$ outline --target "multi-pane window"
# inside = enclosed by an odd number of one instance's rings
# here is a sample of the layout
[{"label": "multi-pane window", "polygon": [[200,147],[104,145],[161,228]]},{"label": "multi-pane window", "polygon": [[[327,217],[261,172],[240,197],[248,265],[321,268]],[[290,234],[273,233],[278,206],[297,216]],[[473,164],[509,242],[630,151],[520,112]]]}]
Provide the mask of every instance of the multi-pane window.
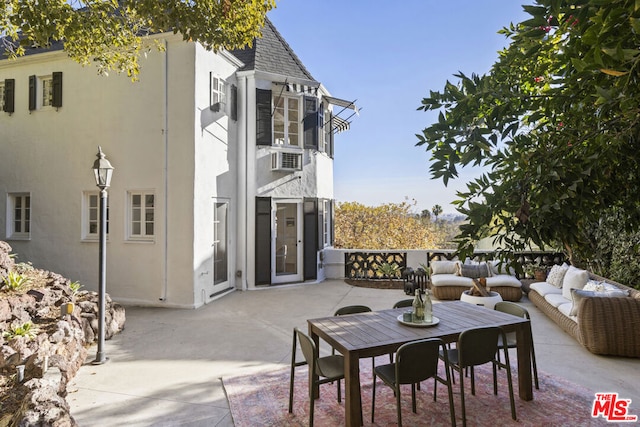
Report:
[{"label": "multi-pane window", "polygon": [[330,240],[331,238],[331,200],[324,200],[322,208],[323,210],[323,235],[322,237],[324,246],[327,246],[331,244]]},{"label": "multi-pane window", "polygon": [[215,202],[214,205],[214,285],[228,281],[228,250],[227,246],[228,236],[228,203],[224,202]]},{"label": "multi-pane window", "polygon": [[296,146],[300,146],[300,129],[301,125],[300,116],[300,102],[299,98],[281,96],[275,100],[273,119],[274,139],[275,144]]},{"label": "multi-pane window", "polygon": [[[85,194],[84,204],[85,216],[84,214],[85,220],[84,239],[98,239],[100,228],[100,194],[96,192],[89,192]],[[109,204],[107,199],[106,231],[107,235],[109,232]]]},{"label": "multi-pane window", "polygon": [[5,110],[4,109],[5,90],[5,86],[4,82],[0,82],[0,112]]},{"label": "multi-pane window", "polygon": [[217,77],[212,77],[211,88],[212,86],[211,98],[212,104],[217,103],[225,103],[226,101],[225,84],[224,80]]},{"label": "multi-pane window", "polygon": [[25,193],[10,193],[8,196],[8,225],[7,235],[12,238],[30,238],[30,218],[31,216],[30,195]]},{"label": "multi-pane window", "polygon": [[51,106],[53,103],[53,78],[49,76],[41,78],[41,88],[42,90],[41,95],[42,97],[41,102],[41,106],[44,107]]},{"label": "multi-pane window", "polygon": [[155,234],[155,197],[153,193],[143,192],[129,192],[129,238],[136,240],[152,240]]}]

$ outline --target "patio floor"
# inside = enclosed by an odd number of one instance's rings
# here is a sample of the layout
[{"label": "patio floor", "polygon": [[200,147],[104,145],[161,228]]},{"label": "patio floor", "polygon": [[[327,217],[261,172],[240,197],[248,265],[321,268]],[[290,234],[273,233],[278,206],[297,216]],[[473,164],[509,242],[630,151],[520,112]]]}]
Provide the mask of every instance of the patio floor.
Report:
[{"label": "patio floor", "polygon": [[[408,298],[402,290],[373,289],[350,286],[340,280],[330,280],[321,283],[275,287],[247,292],[234,292],[197,310],[127,307],[127,320],[125,330],[104,345],[109,362],[99,366],[89,364],[95,357],[95,347],[91,348],[87,361],[69,387],[68,401],[75,419],[82,426],[110,426],[117,425],[140,426],[234,426],[220,378],[289,365],[293,326],[306,329],[306,319],[331,315],[338,307],[354,304],[368,305],[374,310],[390,308],[398,300]],[[538,369],[552,375],[558,375],[597,392],[617,392],[621,398],[631,399],[630,414],[640,415],[640,390],[637,386],[640,359],[595,356],[590,353],[533,306],[527,299],[520,301],[530,311]],[[326,352],[330,349],[325,344],[321,351]]]}]

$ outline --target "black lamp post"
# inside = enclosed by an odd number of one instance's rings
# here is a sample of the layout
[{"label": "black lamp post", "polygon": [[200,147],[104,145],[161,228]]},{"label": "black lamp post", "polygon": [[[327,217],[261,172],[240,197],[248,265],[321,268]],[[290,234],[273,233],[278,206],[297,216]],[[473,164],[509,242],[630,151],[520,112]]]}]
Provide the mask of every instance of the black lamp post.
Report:
[{"label": "black lamp post", "polygon": [[106,231],[107,209],[107,189],[110,185],[112,174],[114,169],[103,153],[100,145],[93,167],[96,181],[96,185],[100,188],[100,207],[99,248],[99,319],[98,346],[96,358],[92,363],[95,365],[104,364],[107,360],[104,351],[105,329],[105,305],[106,283]]}]

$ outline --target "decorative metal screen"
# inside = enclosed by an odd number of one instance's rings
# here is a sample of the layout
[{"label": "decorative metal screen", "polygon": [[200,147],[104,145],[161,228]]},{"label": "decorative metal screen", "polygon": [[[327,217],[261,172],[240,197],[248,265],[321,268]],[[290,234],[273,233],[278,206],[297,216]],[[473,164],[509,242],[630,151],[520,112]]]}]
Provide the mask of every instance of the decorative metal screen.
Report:
[{"label": "decorative metal screen", "polygon": [[350,253],[345,253],[345,278],[362,279],[386,279],[383,275],[379,273],[379,267],[386,263],[398,265],[400,274],[406,267],[406,252],[371,253],[363,252],[352,252]]}]

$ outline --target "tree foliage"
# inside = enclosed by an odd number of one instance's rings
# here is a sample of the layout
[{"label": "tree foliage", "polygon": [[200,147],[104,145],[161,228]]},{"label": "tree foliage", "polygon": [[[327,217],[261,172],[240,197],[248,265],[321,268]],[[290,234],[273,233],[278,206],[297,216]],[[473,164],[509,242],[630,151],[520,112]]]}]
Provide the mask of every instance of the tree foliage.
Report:
[{"label": "tree foliage", "polygon": [[185,40],[199,41],[206,47],[213,50],[239,48],[251,43],[260,33],[267,12],[275,6],[275,0],[200,0],[196,1],[170,0],[6,0],[0,4],[0,34],[7,36],[1,40],[6,52],[13,58],[25,54],[25,46],[37,46],[46,47],[56,40],[64,43],[64,49],[73,60],[83,65],[96,62],[99,72],[103,74],[113,70],[135,77],[139,71],[139,55],[145,47],[143,42],[146,35],[171,31],[182,35]]},{"label": "tree foliage", "polygon": [[335,246],[339,248],[358,249],[415,249],[434,248],[439,240],[439,237],[432,227],[426,226],[422,223],[420,216],[411,213],[411,204],[405,202],[398,204],[389,203],[375,207],[371,207],[355,202],[345,202],[336,204],[335,221]]},{"label": "tree foliage", "polygon": [[457,210],[470,218],[458,237],[458,248],[462,255],[470,254],[476,241],[489,234],[507,252],[528,249],[532,244],[544,248],[554,244],[561,245],[572,259],[576,248],[581,248],[583,258],[593,260],[597,253],[588,249],[594,247],[590,229],[611,207],[615,207],[624,227],[631,229],[640,224],[640,207],[637,195],[640,189],[640,68],[640,2],[621,0],[538,0],[535,5],[523,6],[530,18],[500,31],[511,40],[488,73],[482,76],[459,73],[455,84],[447,81],[442,91],[432,91],[418,109],[439,111],[438,120],[418,134],[418,145],[432,152],[431,174],[445,183],[458,176],[459,169],[470,165],[482,167],[485,172],[478,178],[468,183],[466,191],[458,192]]}]

